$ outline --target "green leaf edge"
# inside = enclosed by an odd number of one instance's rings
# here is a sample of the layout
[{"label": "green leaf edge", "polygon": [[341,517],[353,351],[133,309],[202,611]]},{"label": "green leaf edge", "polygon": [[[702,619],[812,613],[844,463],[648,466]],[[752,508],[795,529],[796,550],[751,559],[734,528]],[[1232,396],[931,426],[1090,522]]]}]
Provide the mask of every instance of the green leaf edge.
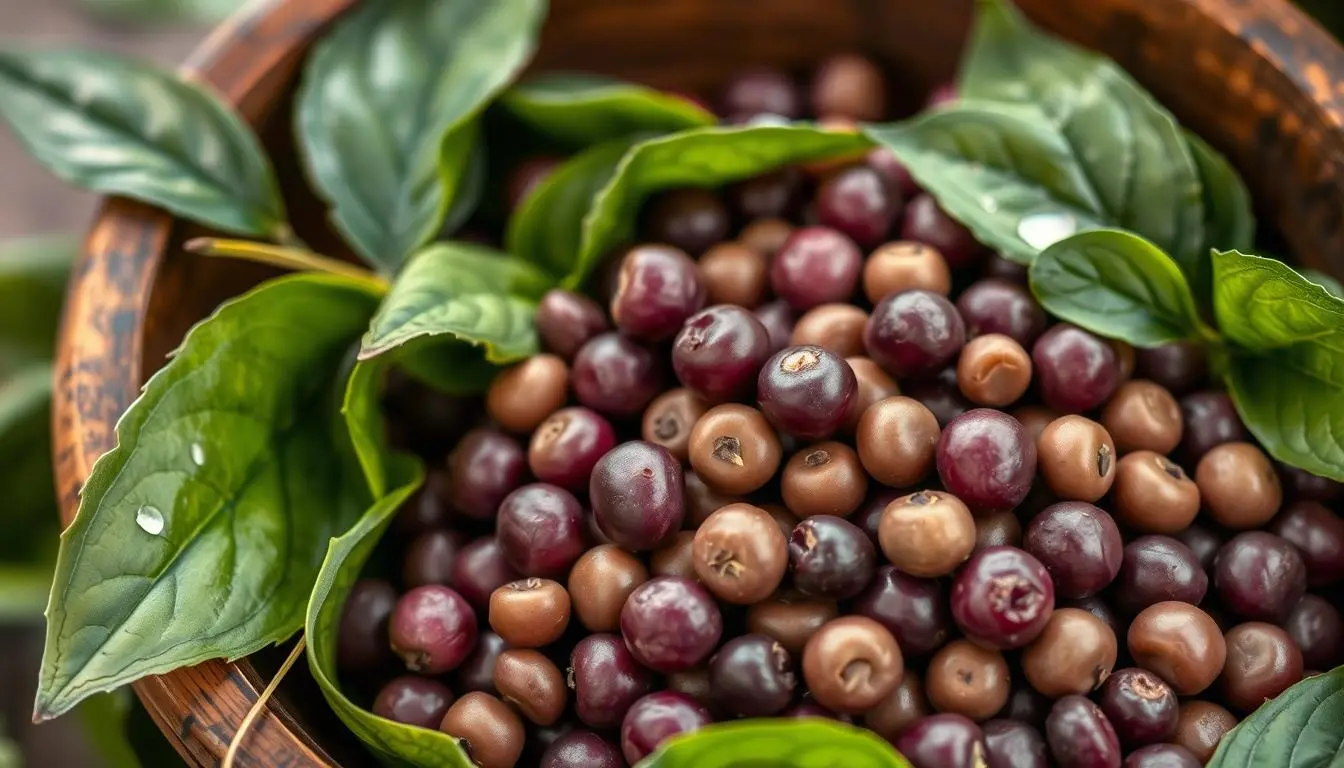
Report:
[{"label": "green leaf edge", "polygon": [[[472,768],[473,764],[461,748],[457,739],[439,731],[424,729],[384,719],[355,705],[341,690],[333,672],[329,674],[324,667],[324,655],[335,665],[335,638],[326,638],[319,631],[318,621],[325,603],[332,598],[337,579],[345,567],[362,568],[375,543],[391,522],[399,508],[424,482],[424,469],[419,460],[404,454],[398,454],[390,458],[389,476],[394,478],[395,487],[389,494],[379,498],[347,533],[331,540],[310,598],[305,621],[305,632],[308,639],[306,654],[311,672],[330,708],[356,736],[389,764],[428,768],[432,765],[459,768]],[[423,762],[397,748],[398,741],[427,744],[435,759],[433,763]],[[386,735],[384,740],[375,741],[375,735]],[[333,621],[331,627],[339,627],[339,621]],[[366,542],[368,547],[359,551]]]},{"label": "green leaf edge", "polygon": [[[769,126],[710,126],[683,131],[642,141],[626,152],[609,181],[596,196],[583,220],[579,251],[574,268],[561,282],[561,288],[575,290],[582,284],[607,250],[619,244],[611,241],[616,230],[610,226],[605,233],[601,230],[603,219],[632,220],[638,211],[626,208],[637,208],[644,198],[640,196],[632,202],[630,196],[622,196],[630,183],[628,173],[641,154],[657,147],[702,136],[718,136],[729,139],[761,133],[803,132],[833,138],[835,145],[812,152],[784,157],[777,163],[745,173],[719,177],[719,183],[726,184],[763,173],[782,166],[837,157],[873,146],[873,140],[862,132],[849,133],[826,130],[809,123],[795,122],[787,125]],[[610,216],[608,211],[623,212],[625,216]],[[651,193],[668,187],[658,187],[647,191]]]},{"label": "green leaf edge", "polygon": [[[1322,689],[1327,695],[1317,699],[1313,706],[1313,715],[1329,697],[1344,693],[1344,667],[1338,667],[1329,672],[1310,677],[1298,682],[1276,697],[1269,700],[1225,735],[1205,768],[1249,768],[1253,766],[1272,765],[1280,755],[1258,757],[1258,751],[1268,731],[1304,699],[1321,695],[1316,689]],[[1301,730],[1283,736],[1291,738],[1288,761],[1282,768],[1294,768],[1296,764],[1291,759],[1293,751],[1291,747],[1300,737]],[[1335,752],[1336,759],[1332,764],[1337,764],[1344,743]],[[1247,739],[1251,740],[1249,746],[1242,743]]]},{"label": "green leaf edge", "polygon": [[546,127],[548,120],[556,115],[587,110],[615,110],[634,100],[645,99],[660,118],[644,128],[664,132],[673,132],[715,125],[718,121],[716,116],[688,99],[640,84],[594,77],[588,86],[565,93],[549,92],[544,88],[558,81],[580,76],[574,73],[546,72],[523,81],[506,90],[498,99],[498,104],[513,117],[535,131],[559,141],[587,145],[620,139],[616,136],[585,137],[581,140],[564,131],[556,131]]}]

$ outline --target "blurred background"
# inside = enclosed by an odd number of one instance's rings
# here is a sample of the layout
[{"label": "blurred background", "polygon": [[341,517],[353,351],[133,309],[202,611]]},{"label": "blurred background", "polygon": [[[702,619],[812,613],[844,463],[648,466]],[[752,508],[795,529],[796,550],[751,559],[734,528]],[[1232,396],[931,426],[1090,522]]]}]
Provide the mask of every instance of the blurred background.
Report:
[{"label": "blurred background", "polygon": [[[96,205],[96,196],[71,190],[30,160],[10,134],[0,129],[0,299],[0,486],[4,491],[5,536],[0,537],[0,768],[41,767],[171,768],[181,763],[127,690],[95,698],[62,720],[36,727],[29,722],[43,638],[42,617],[57,531],[49,464],[47,399],[50,391],[50,354],[66,273]],[[182,60],[212,25],[243,4],[245,0],[0,0],[0,46],[78,47],[135,55],[170,66]],[[1344,31],[1344,0],[1302,0],[1300,4],[1337,35]]]}]

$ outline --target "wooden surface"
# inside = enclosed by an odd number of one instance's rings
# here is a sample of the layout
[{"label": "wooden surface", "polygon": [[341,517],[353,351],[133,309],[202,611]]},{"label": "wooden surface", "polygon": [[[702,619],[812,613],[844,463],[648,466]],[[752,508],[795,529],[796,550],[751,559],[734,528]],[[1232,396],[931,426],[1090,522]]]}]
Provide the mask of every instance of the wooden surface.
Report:
[{"label": "wooden surface", "polygon": [[[1303,15],[1279,0],[1018,0],[1029,13],[1050,28],[1116,57],[1197,132],[1228,153],[1252,186],[1265,226],[1281,228],[1299,258],[1344,277],[1342,159],[1344,155],[1344,51]],[[951,74],[969,15],[969,0],[643,0],[554,0],[535,68],[588,69],[644,80],[659,85],[710,94],[732,69],[759,64],[801,69],[829,53],[860,49],[885,63],[911,96]],[[96,457],[112,446],[114,422],[189,324],[264,275],[229,262],[186,258],[173,247],[184,233],[169,217],[137,204],[113,200],[104,208],[86,243],[86,253],[70,288],[58,362],[53,424],[61,511],[66,522],[75,512],[78,489]],[[300,234],[313,243],[330,241],[315,204],[298,183],[284,98],[303,48],[327,21],[355,0],[277,0],[226,26],[190,64],[260,126],[281,172]],[[194,765],[216,766],[238,724],[265,683],[252,664],[213,662],[136,683],[136,692],[181,754]],[[283,706],[273,706],[249,735],[244,765],[291,767],[334,764],[334,746],[350,739],[330,725],[315,728],[323,751]],[[297,696],[296,714],[307,722],[325,717],[325,705],[310,693]],[[342,751],[343,766],[367,763]]]}]

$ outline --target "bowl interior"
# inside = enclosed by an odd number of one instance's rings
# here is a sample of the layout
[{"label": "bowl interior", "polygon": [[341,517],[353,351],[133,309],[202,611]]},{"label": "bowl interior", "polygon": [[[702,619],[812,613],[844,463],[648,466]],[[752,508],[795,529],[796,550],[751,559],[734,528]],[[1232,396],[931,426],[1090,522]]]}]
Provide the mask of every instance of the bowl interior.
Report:
[{"label": "bowl interior", "polygon": [[[800,74],[829,54],[856,50],[871,56],[888,68],[891,100],[900,115],[914,110],[930,87],[951,77],[971,14],[971,0],[733,0],[650,0],[636,4],[617,0],[554,0],[534,69],[567,69],[604,73],[712,98],[731,72],[753,66],[781,67]],[[1024,0],[1019,4],[1048,27],[1114,56],[1194,130],[1227,153],[1244,173],[1262,206],[1281,222],[1310,224],[1289,239],[1308,262],[1341,276],[1344,248],[1338,248],[1342,186],[1320,170],[1322,158],[1344,157],[1340,138],[1298,86],[1237,36],[1234,20],[1219,20],[1215,11],[1225,0],[1093,0],[1088,3]],[[159,367],[190,326],[221,302],[275,273],[263,267],[184,254],[178,245],[199,231],[177,223],[148,300],[140,366],[145,378]],[[324,208],[306,187],[293,139],[290,99],[301,58],[291,55],[243,105],[243,112],[257,124],[278,170],[298,234],[320,251],[350,257],[325,221]],[[341,765],[373,764],[331,713],[299,664],[281,688],[279,702],[294,730],[304,732]],[[239,665],[261,689],[288,648],[259,653]],[[1284,133],[1283,110],[1297,113],[1298,133]],[[1230,88],[1228,78],[1253,76],[1255,87]],[[1195,67],[1183,65],[1192,45],[1199,49]]]}]

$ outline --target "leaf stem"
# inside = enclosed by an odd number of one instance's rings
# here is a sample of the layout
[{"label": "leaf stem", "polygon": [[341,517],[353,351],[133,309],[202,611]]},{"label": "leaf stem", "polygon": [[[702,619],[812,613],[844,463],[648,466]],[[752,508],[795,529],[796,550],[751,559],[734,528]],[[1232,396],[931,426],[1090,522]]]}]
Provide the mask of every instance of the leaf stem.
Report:
[{"label": "leaf stem", "polygon": [[232,738],[220,768],[233,768],[241,746],[252,724],[264,709],[280,683],[292,666],[303,653],[306,646],[306,637],[301,635],[294,648],[282,664],[274,677],[260,695],[241,723]]},{"label": "leaf stem", "polygon": [[388,289],[388,281],[361,267],[314,253],[303,248],[281,246],[249,241],[212,238],[196,238],[186,242],[183,248],[189,252],[208,256],[241,259],[295,271],[313,271],[344,276],[375,284],[384,292]]}]

